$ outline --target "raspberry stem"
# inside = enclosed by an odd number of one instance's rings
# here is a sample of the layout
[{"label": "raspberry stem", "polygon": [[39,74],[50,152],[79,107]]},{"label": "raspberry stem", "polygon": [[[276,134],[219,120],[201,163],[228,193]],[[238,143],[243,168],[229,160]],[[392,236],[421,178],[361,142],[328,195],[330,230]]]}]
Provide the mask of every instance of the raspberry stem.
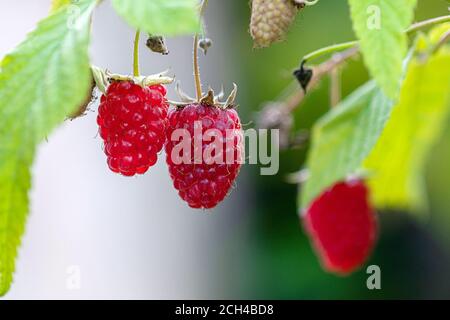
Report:
[{"label": "raspberry stem", "polygon": [[423,28],[447,22],[450,22],[450,15],[445,15],[447,16],[443,16],[418,22],[412,25],[406,32],[410,34],[411,33],[415,32]]},{"label": "raspberry stem", "polygon": [[[333,53],[355,47],[359,44],[359,41],[351,41],[348,42],[332,45],[315,51],[309,54],[304,57],[304,61],[308,61],[316,59],[328,54]],[[450,21],[450,15],[445,15],[447,16],[443,16],[418,22],[414,24],[405,31],[406,34],[411,34],[420,30],[424,28],[443,23]]]},{"label": "raspberry stem", "polygon": [[208,0],[203,0],[202,4],[201,5],[200,13],[200,17],[203,17],[205,11],[208,4]]},{"label": "raspberry stem", "polygon": [[194,76],[196,92],[196,95],[197,101],[200,101],[202,94],[201,82],[199,65],[198,60],[198,38],[199,40],[198,34],[195,34],[194,38],[193,51],[193,58]]},{"label": "raspberry stem", "polygon": [[341,71],[339,67],[335,67],[337,68],[332,69],[330,73],[330,83],[331,81],[330,88],[330,106],[333,107],[337,106],[341,100]]},{"label": "raspberry stem", "polygon": [[134,46],[133,65],[133,74],[135,77],[139,77],[140,76],[139,65],[139,49],[140,31],[138,30],[137,29],[134,42]]},{"label": "raspberry stem", "polygon": [[360,42],[356,41],[349,41],[351,42],[347,42],[333,45],[319,49],[305,56],[303,60],[308,61],[313,60],[322,56],[325,55],[339,51],[343,51],[347,49],[351,48],[355,46]]},{"label": "raspberry stem", "polygon": [[[194,37],[193,50],[193,58],[194,78],[195,82],[196,94],[197,101],[200,101],[202,97],[201,79],[200,75],[200,71],[198,59],[198,52],[199,36],[197,32]],[[205,10],[208,3],[208,0],[203,0],[203,1],[200,8],[200,19],[202,19]]]},{"label": "raspberry stem", "polygon": [[434,54],[446,44],[450,39],[450,30],[443,35],[439,41],[434,47],[429,55],[433,55]]}]

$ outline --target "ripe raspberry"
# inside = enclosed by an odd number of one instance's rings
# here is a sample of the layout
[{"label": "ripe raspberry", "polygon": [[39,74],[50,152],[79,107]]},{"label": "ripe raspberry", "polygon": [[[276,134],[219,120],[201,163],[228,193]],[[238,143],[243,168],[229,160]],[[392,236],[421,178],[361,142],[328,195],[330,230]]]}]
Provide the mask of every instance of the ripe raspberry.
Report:
[{"label": "ripe raspberry", "polygon": [[167,113],[169,107],[165,98],[166,90],[162,85],[156,85],[144,88],[129,81],[115,81],[108,88],[106,95],[102,95],[97,120],[100,130],[100,135],[104,141],[104,150],[107,156],[107,162],[110,169],[125,176],[132,176],[145,173],[148,169],[156,163],[158,153],[162,148],[165,142],[165,132],[168,125]]},{"label": "ripe raspberry", "polygon": [[293,22],[300,8],[304,6],[303,1],[293,0],[252,0],[252,13],[251,18],[250,31],[255,43],[255,47],[268,47],[273,43],[282,40]]},{"label": "ripe raspberry", "polygon": [[[167,140],[165,148],[167,155],[166,159],[174,186],[178,191],[181,198],[187,202],[191,208],[213,208],[225,198],[239,172],[241,164],[241,124],[237,112],[232,108],[222,108],[202,102],[188,105],[184,107],[169,111],[169,128],[167,132]],[[182,139],[173,141],[173,132],[178,129],[186,129],[192,139],[188,141]],[[207,138],[210,129],[219,134],[219,140]],[[175,152],[182,146],[184,141],[185,150],[191,154],[187,155],[183,152]],[[220,149],[217,153],[211,149],[215,143]],[[181,163],[179,158],[185,156],[187,160]],[[200,159],[196,154],[200,150],[202,155]]]},{"label": "ripe raspberry", "polygon": [[368,200],[368,189],[362,181],[341,182],[328,189],[311,204],[304,217],[304,225],[322,262],[324,269],[343,275],[350,273],[362,265],[370,254],[375,243],[377,232],[377,223],[375,213]]}]

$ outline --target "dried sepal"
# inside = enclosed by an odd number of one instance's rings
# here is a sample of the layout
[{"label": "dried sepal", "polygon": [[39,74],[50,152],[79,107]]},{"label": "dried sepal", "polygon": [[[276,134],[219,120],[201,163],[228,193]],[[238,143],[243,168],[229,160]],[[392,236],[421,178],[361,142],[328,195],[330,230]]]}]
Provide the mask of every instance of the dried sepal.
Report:
[{"label": "dried sepal", "polygon": [[180,83],[179,81],[178,83],[177,81],[175,90],[181,101],[181,102],[186,103],[191,103],[195,102],[195,99],[186,94],[181,88]]},{"label": "dried sepal", "polygon": [[91,67],[93,74],[94,78],[97,86],[101,92],[105,93],[108,86],[111,82],[116,81],[130,81],[142,87],[146,87],[154,85],[163,84],[171,84],[174,80],[174,78],[167,75],[169,71],[167,70],[157,74],[146,76],[140,76],[124,75],[113,73],[107,70],[106,70],[93,66]]},{"label": "dried sepal", "polygon": [[175,106],[179,108],[183,108],[185,106],[198,102],[202,104],[213,106],[224,109],[231,108],[235,107],[235,101],[237,94],[238,86],[233,82],[233,89],[228,97],[225,102],[220,101],[224,98],[223,86],[219,94],[215,95],[213,89],[209,88],[206,94],[202,96],[199,101],[189,96],[181,90],[179,83],[177,82],[176,91],[179,96],[181,101],[174,101],[168,100],[168,103]]},{"label": "dried sepal", "polygon": [[233,89],[226,101],[224,105],[225,109],[226,108],[234,107],[235,103],[235,101],[237,94],[238,87],[237,86],[234,82],[233,85]]},{"label": "dried sepal", "polygon": [[209,105],[211,106],[215,105],[215,101],[214,91],[210,88],[209,87],[207,94],[201,98],[200,103],[205,105]]}]

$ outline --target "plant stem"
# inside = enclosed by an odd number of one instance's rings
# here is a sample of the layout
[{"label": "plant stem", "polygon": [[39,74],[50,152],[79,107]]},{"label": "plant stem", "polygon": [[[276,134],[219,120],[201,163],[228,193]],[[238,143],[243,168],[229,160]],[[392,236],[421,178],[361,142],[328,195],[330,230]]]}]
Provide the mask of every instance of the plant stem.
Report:
[{"label": "plant stem", "polygon": [[309,54],[304,57],[304,61],[306,61],[313,60],[322,56],[325,55],[339,51],[342,51],[353,47],[357,45],[359,41],[352,41],[348,42],[332,45],[315,51]]},{"label": "plant stem", "polygon": [[[200,71],[198,59],[198,50],[199,36],[197,32],[194,37],[193,50],[193,60],[194,76],[196,93],[196,97],[199,102],[203,94],[202,93]],[[208,0],[203,0],[203,1],[200,8],[200,13],[199,13],[201,20],[208,4]]]},{"label": "plant stem", "polygon": [[[271,105],[260,113],[258,122],[260,128],[274,128],[274,123],[279,125],[276,127],[280,129],[280,139],[283,137],[289,136],[292,124],[286,126],[280,125],[285,117],[293,113],[296,109],[300,107],[305,97],[305,92],[299,89],[298,83],[296,80],[295,83],[286,93],[287,97],[283,97],[281,102],[273,105]],[[350,49],[337,53],[331,58],[321,64],[314,67],[313,77],[308,85],[308,91],[312,90],[319,85],[323,77],[329,74],[333,70],[338,68],[351,58],[358,54],[358,47],[351,47]]]},{"label": "plant stem", "polygon": [[202,17],[203,16],[205,11],[208,4],[208,0],[203,0],[200,11],[200,17]]},{"label": "plant stem", "polygon": [[450,39],[450,31],[447,31],[441,38],[431,51],[430,55],[432,55],[439,51]]},{"label": "plant stem", "polygon": [[[314,59],[330,54],[334,53],[334,55],[326,61],[318,65],[313,67],[314,75],[308,86],[308,92],[316,87],[325,75],[330,74],[334,79],[335,85],[332,89],[334,97],[331,104],[333,105],[338,99],[340,94],[338,92],[339,88],[336,84],[336,79],[339,73],[337,69],[345,62],[359,53],[358,41],[354,41],[338,44],[320,49],[305,56],[304,61],[308,61]],[[288,90],[293,92],[287,98],[285,97],[278,103],[266,107],[261,113],[258,120],[259,127],[264,128],[271,128],[278,127],[280,130],[280,137],[285,136],[289,136],[292,124],[287,125],[283,125],[285,118],[294,112],[302,103],[305,97],[305,92],[299,89],[297,81],[294,83],[297,84]],[[405,33],[412,33],[427,27],[446,22],[450,22],[450,15],[414,23]],[[450,40],[450,31],[443,35],[433,51],[434,52],[440,49],[446,42]]]},{"label": "plant stem", "polygon": [[133,65],[133,75],[136,77],[140,76],[139,65],[139,49],[140,31],[138,30],[137,29],[134,42],[134,46]]},{"label": "plant stem", "polygon": [[194,76],[196,93],[196,97],[199,102],[203,94],[202,93],[201,82],[199,65],[198,60],[198,38],[199,40],[198,34],[195,34],[194,38],[193,49],[193,58]]},{"label": "plant stem", "polygon": [[[356,47],[359,43],[359,41],[352,41],[333,45],[320,49],[308,54],[304,58],[304,60],[307,61],[313,60],[332,53],[345,50],[352,47]],[[450,22],[450,15],[445,15],[447,16],[443,16],[427,20],[419,22],[414,24],[409,28],[405,32],[409,34],[413,33],[423,28],[439,24],[446,22]]]},{"label": "plant stem", "polygon": [[340,69],[341,68],[337,67],[330,71],[330,104],[332,108],[338,105],[341,100],[341,78]]},{"label": "plant stem", "polygon": [[410,34],[411,33],[415,32],[423,28],[424,28],[438,24],[440,24],[446,22],[450,22],[450,15],[445,15],[447,16],[443,16],[427,20],[419,22],[414,24],[409,28],[407,29],[406,33]]},{"label": "plant stem", "polygon": [[202,4],[201,5],[199,16],[200,16],[201,32],[203,38],[207,37],[206,36],[206,24],[203,18],[206,8],[208,4],[208,0],[203,0]]}]

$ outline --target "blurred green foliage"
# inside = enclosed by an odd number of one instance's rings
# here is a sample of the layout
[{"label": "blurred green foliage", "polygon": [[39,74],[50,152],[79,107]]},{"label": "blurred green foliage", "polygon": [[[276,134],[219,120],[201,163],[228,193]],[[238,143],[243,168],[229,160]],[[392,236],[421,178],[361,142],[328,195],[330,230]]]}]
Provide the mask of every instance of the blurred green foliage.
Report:
[{"label": "blurred green foliage", "polygon": [[[235,270],[230,270],[229,279],[240,279],[228,283],[236,297],[249,298],[295,299],[368,299],[391,298],[450,298],[450,277],[448,273],[450,266],[450,237],[443,236],[450,230],[450,198],[447,193],[450,188],[450,128],[441,144],[435,148],[427,175],[431,206],[431,219],[427,221],[417,221],[410,215],[399,212],[383,212],[380,216],[380,240],[369,263],[380,265],[382,273],[382,291],[369,291],[366,287],[367,275],[364,268],[348,277],[338,277],[326,273],[322,270],[300,225],[296,205],[297,186],[285,183],[286,174],[299,170],[304,164],[307,147],[282,153],[280,161],[280,173],[276,176],[260,176],[258,168],[249,165],[244,169],[252,176],[254,205],[251,218],[254,237],[250,239],[247,267],[237,275]],[[247,31],[250,12],[247,1],[235,0],[232,4],[236,13],[233,22],[234,40],[233,57],[242,72],[238,75],[241,86],[240,104],[246,107],[240,109],[244,123],[254,119],[263,102],[276,100],[278,96],[291,81],[291,71],[299,65],[302,57],[313,50],[329,45],[355,39],[351,26],[347,1],[323,0],[317,5],[302,11],[286,41],[264,50],[253,50],[251,39]],[[327,111],[329,102],[327,81],[323,81],[319,88],[310,94],[303,106],[295,113],[295,130],[309,129],[316,120]],[[343,73],[343,94],[347,95],[368,80],[368,73],[359,59],[348,63]],[[448,3],[444,0],[419,0],[415,21],[442,15],[448,14]]]}]

